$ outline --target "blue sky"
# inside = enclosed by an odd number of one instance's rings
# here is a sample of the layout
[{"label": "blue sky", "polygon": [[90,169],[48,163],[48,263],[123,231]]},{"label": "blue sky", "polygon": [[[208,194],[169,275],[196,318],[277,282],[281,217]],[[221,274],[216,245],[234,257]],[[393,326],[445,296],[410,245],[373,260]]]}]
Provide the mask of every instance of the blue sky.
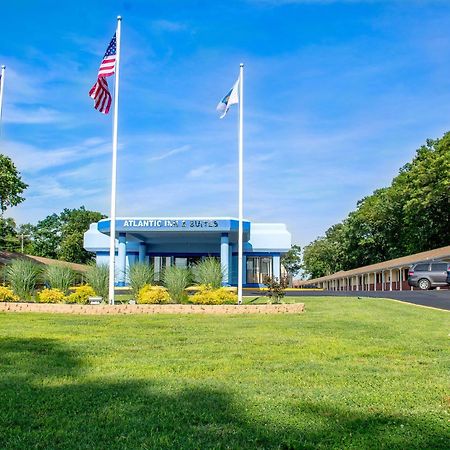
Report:
[{"label": "blue sky", "polygon": [[0,152],[12,156],[29,187],[23,204],[7,212],[19,222],[34,222],[66,207],[84,206],[108,214],[110,186],[111,118],[95,111],[87,94],[95,79],[99,64],[114,31],[116,14],[123,15],[118,174],[118,215],[237,216],[237,110],[230,111],[226,118],[220,121],[214,107],[237,78],[240,62],[245,62],[245,216],[254,221],[286,222],[296,243],[305,245],[348,214],[359,199],[386,185],[428,137],[440,137],[450,125],[450,1],[276,0],[213,1],[95,1],[61,2],[17,0],[1,4],[0,63],[7,65],[4,111]]}]

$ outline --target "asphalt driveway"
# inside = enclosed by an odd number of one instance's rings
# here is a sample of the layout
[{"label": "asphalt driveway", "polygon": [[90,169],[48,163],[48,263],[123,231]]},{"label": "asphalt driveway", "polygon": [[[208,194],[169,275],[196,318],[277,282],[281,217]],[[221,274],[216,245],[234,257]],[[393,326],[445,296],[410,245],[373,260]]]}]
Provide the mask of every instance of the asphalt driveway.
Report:
[{"label": "asphalt driveway", "polygon": [[[296,296],[300,297],[305,296],[346,296],[363,297],[388,298],[419,305],[437,308],[446,310],[450,310],[450,290],[412,291],[315,291],[291,290],[286,292],[286,296]],[[245,295],[263,295],[265,294],[258,290],[253,291],[246,290]]]}]

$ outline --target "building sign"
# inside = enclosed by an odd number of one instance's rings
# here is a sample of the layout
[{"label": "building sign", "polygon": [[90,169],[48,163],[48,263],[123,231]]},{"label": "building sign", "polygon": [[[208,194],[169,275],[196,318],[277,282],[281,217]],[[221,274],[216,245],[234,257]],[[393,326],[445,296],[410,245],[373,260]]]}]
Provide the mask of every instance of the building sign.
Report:
[{"label": "building sign", "polygon": [[122,226],[124,229],[129,228],[188,228],[218,228],[220,223],[216,220],[198,220],[160,219],[127,219],[129,220],[124,220]]},{"label": "building sign", "polygon": [[[116,220],[116,232],[151,232],[164,231],[193,232],[197,231],[206,232],[229,232],[238,230],[238,221],[234,219],[196,218],[125,218]],[[104,219],[98,222],[98,230],[107,234],[110,230],[110,219]],[[249,233],[250,229],[250,223],[244,220],[243,225],[244,233]]]}]

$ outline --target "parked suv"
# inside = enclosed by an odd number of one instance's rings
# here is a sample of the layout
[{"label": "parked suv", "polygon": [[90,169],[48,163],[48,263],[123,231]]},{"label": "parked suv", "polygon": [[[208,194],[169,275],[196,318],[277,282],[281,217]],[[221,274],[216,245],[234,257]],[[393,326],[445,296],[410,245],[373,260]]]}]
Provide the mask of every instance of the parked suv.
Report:
[{"label": "parked suv", "polygon": [[411,286],[418,287],[423,290],[428,290],[440,286],[446,286],[450,284],[450,263],[443,261],[433,261],[429,262],[423,262],[412,265],[408,274],[408,284]]}]

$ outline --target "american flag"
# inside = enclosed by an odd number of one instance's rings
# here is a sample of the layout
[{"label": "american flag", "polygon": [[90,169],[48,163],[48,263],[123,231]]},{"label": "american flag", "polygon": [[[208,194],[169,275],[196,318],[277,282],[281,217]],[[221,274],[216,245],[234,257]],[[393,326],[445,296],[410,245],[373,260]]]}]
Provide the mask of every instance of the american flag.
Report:
[{"label": "american flag", "polygon": [[116,33],[109,44],[99,68],[97,81],[89,92],[89,96],[94,100],[94,108],[104,114],[108,114],[111,106],[112,100],[111,94],[109,91],[106,77],[113,75],[115,73],[116,51]]}]

